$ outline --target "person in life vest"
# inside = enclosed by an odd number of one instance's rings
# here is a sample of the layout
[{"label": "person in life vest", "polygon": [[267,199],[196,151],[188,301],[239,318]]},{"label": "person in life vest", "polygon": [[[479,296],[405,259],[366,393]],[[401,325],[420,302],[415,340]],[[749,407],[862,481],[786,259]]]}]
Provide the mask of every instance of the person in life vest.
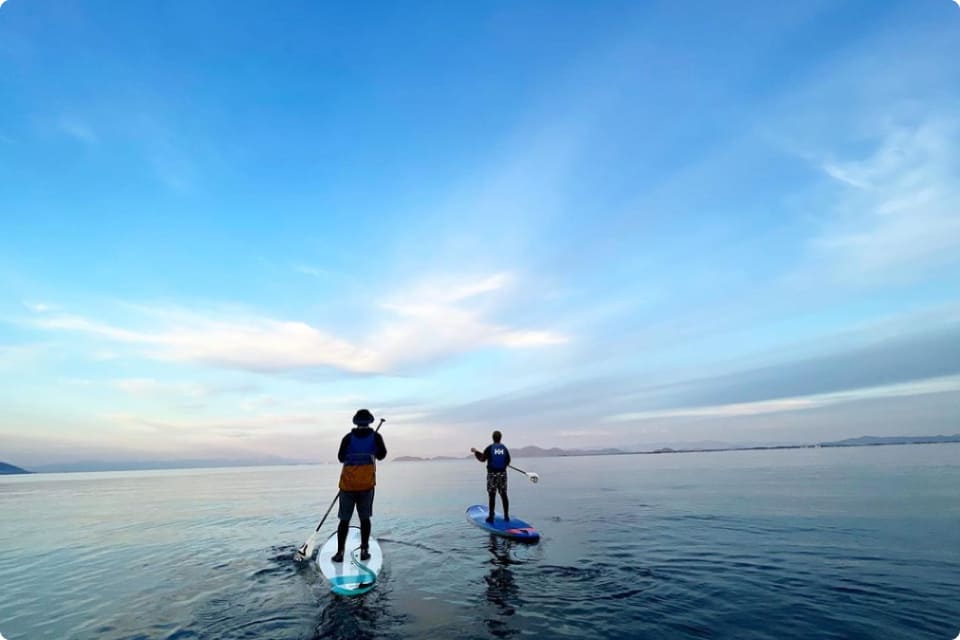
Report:
[{"label": "person in life vest", "polygon": [[388,455],[382,436],[369,426],[374,422],[374,416],[366,409],[360,409],[353,418],[354,428],[342,439],[338,453],[338,459],[343,464],[339,484],[339,524],[337,533],[338,549],[336,554],[331,558],[333,562],[342,562],[351,519],[355,507],[360,520],[361,538],[361,560],[369,559],[368,547],[371,530],[371,520],[374,496],[376,460],[382,460]]},{"label": "person in life vest", "polygon": [[482,452],[472,447],[471,451],[479,462],[487,462],[487,489],[489,501],[489,515],[485,520],[491,524],[494,520],[496,494],[499,493],[501,499],[505,521],[509,521],[509,502],[507,494],[507,469],[511,462],[510,453],[506,446],[501,443],[502,435],[500,431],[496,430],[492,433],[493,444],[489,445]]}]

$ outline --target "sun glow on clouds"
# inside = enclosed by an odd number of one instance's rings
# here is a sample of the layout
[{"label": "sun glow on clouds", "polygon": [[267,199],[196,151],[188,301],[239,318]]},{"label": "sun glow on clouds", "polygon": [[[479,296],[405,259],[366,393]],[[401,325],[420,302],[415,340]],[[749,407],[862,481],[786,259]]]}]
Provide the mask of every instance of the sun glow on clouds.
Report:
[{"label": "sun glow on clouds", "polygon": [[[230,369],[271,372],[327,367],[351,373],[383,373],[488,347],[515,349],[541,347],[566,343],[568,336],[545,330],[517,329],[490,322],[484,318],[489,303],[470,304],[478,299],[502,290],[513,280],[509,275],[501,273],[477,280],[445,281],[413,288],[412,292],[390,296],[394,301],[379,306],[383,313],[378,328],[361,340],[351,341],[306,323],[252,315],[201,314],[160,308],[139,307],[151,328],[132,328],[75,315],[45,313],[29,322],[32,326],[45,330],[84,333],[110,342],[144,347],[142,355],[151,359],[204,363]],[[137,385],[127,384],[127,391],[134,391]]]}]

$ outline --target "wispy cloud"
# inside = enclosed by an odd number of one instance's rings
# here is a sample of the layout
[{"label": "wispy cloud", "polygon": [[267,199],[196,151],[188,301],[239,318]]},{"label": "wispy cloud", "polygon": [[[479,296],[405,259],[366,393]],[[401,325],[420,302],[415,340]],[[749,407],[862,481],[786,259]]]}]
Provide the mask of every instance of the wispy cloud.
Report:
[{"label": "wispy cloud", "polygon": [[315,267],[303,264],[298,264],[293,267],[296,272],[316,278],[320,278],[328,274],[326,271]]},{"label": "wispy cloud", "polygon": [[[85,333],[110,341],[145,346],[144,356],[156,359],[205,363],[223,367],[266,372],[326,366],[358,373],[379,372],[384,364],[374,351],[360,347],[302,322],[284,321],[261,317],[221,318],[195,314],[181,315],[177,324],[157,329],[131,329],[74,315],[60,315],[36,320],[33,325],[39,329]],[[157,317],[164,317],[164,309],[158,309]]]},{"label": "wispy cloud", "polygon": [[689,417],[737,417],[779,413],[821,408],[833,405],[863,400],[892,398],[960,391],[960,376],[950,376],[901,384],[880,386],[848,391],[753,402],[647,411],[618,414],[606,417],[608,421],[622,421],[627,422]]},{"label": "wispy cloud", "polygon": [[515,328],[486,320],[484,305],[471,306],[468,302],[482,294],[500,290],[508,280],[503,274],[474,280],[448,282],[446,287],[416,286],[411,294],[399,293],[391,297],[398,301],[381,305],[382,316],[377,327],[361,340],[349,340],[301,321],[282,320],[249,314],[198,313],[155,307],[140,307],[148,328],[102,321],[78,315],[45,313],[32,319],[29,324],[37,329],[83,333],[109,342],[139,346],[146,357],[165,360],[207,363],[226,368],[266,372],[328,367],[351,373],[385,373],[488,347],[512,349],[540,347],[563,344],[569,337],[553,331]]},{"label": "wispy cloud", "polygon": [[74,139],[87,144],[95,144],[99,142],[99,137],[90,125],[74,117],[68,116],[61,116],[57,124],[58,127],[61,132]]},{"label": "wispy cloud", "polygon": [[329,416],[313,414],[295,414],[279,413],[255,416],[228,416],[189,420],[168,420],[153,418],[146,418],[132,413],[110,413],[102,417],[115,424],[137,426],[159,431],[184,431],[206,433],[213,433],[226,430],[234,431],[238,430],[256,432],[279,427],[307,426],[316,427],[334,424]]},{"label": "wispy cloud", "polygon": [[40,302],[24,301],[23,303],[24,307],[31,311],[35,313],[42,313],[53,310],[57,307],[52,305]]},{"label": "wispy cloud", "polygon": [[960,378],[960,324],[953,322],[947,326],[889,336],[852,349],[847,343],[865,338],[852,336],[826,353],[798,360],[780,360],[766,366],[742,370],[717,371],[712,376],[670,380],[638,378],[625,371],[598,377],[568,380],[498,395],[441,410],[433,415],[434,420],[452,423],[484,421],[516,425],[547,421],[567,429],[595,422],[602,416],[630,416],[626,421],[653,418],[746,416],[809,409],[858,399],[900,397],[913,394],[926,394],[941,390],[940,384],[954,385]]},{"label": "wispy cloud", "polygon": [[947,119],[928,121],[917,126],[891,128],[883,134],[873,152],[862,160],[824,162],[821,168],[847,190],[823,230],[813,241],[814,248],[836,276],[851,281],[871,281],[881,277],[909,278],[937,264],[960,259],[960,187],[955,179],[960,171],[960,120]]},{"label": "wispy cloud", "polygon": [[22,372],[26,369],[36,365],[46,358],[54,351],[55,346],[45,343],[36,343],[32,344],[0,344],[0,370]]},{"label": "wispy cloud", "polygon": [[[569,341],[569,336],[553,331],[518,329],[491,322],[485,318],[486,305],[479,298],[504,289],[514,280],[508,273],[500,273],[474,280],[454,281],[447,279],[414,287],[408,292],[393,297],[396,301],[383,304],[381,308],[395,315],[369,339],[369,344],[375,345],[388,362],[415,364],[437,359],[453,353],[462,353],[485,347],[498,347],[514,349],[560,345]],[[475,300],[479,303],[475,305],[467,304]],[[417,345],[412,352],[411,345]]]},{"label": "wispy cloud", "polygon": [[139,396],[169,396],[184,397],[192,399],[203,399],[218,395],[234,393],[245,393],[255,390],[255,386],[247,384],[223,385],[214,385],[186,382],[169,382],[161,381],[151,378],[126,378],[113,381],[114,387],[128,394]]}]

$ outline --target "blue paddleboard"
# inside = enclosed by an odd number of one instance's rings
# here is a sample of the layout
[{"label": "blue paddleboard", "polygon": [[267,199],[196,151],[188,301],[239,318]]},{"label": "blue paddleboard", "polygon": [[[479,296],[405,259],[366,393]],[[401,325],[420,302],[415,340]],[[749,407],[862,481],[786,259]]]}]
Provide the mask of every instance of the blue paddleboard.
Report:
[{"label": "blue paddleboard", "polygon": [[489,514],[488,507],[481,505],[474,505],[467,508],[466,513],[467,520],[476,526],[487,531],[492,534],[520,541],[531,542],[537,542],[540,538],[540,533],[528,523],[515,517],[506,522],[501,516],[496,515],[492,523],[485,521]]}]

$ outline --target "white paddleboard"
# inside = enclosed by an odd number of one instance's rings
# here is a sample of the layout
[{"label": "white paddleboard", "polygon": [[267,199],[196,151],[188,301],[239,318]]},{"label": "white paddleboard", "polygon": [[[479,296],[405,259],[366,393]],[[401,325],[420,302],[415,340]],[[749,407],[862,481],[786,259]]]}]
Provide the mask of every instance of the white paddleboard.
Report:
[{"label": "white paddleboard", "polygon": [[383,564],[383,556],[381,548],[376,539],[371,535],[369,542],[369,559],[365,561],[360,560],[361,533],[358,527],[350,527],[346,542],[343,562],[338,563],[332,562],[331,558],[337,552],[337,537],[336,532],[329,538],[318,552],[316,562],[324,577],[330,582],[332,591],[340,595],[358,595],[369,591],[374,587]]}]

